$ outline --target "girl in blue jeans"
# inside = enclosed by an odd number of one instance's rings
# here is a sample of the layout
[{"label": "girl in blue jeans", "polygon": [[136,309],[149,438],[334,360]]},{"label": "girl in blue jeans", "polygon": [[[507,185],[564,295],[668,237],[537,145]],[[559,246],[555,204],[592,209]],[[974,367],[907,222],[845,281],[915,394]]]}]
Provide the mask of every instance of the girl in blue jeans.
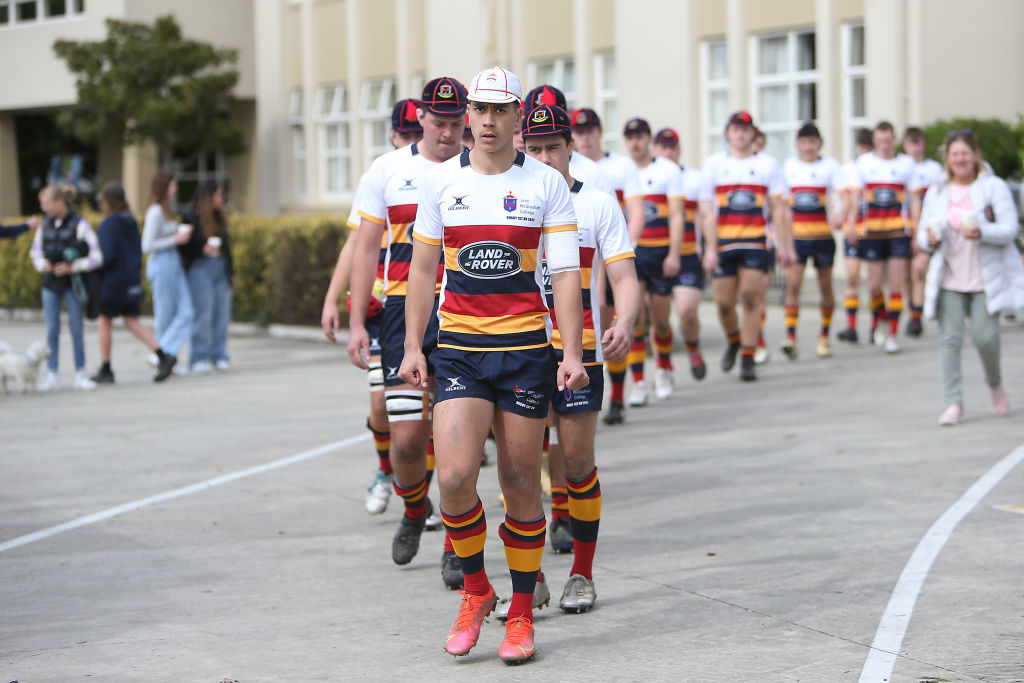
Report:
[{"label": "girl in blue jeans", "polygon": [[172,206],[178,190],[177,183],[172,175],[162,172],[156,174],[151,183],[150,204],[145,217],[142,238],[142,252],[149,254],[146,271],[151,284],[157,340],[159,344],[157,373],[153,379],[159,383],[169,377],[177,361],[177,357],[191,329],[193,316],[193,309],[187,281],[177,247],[190,239],[194,228],[190,224],[178,224]]},{"label": "girl in blue jeans", "polygon": [[189,219],[195,227],[189,241],[180,248],[195,312],[190,345],[191,372],[204,373],[213,369],[226,370],[231,366],[227,350],[227,335],[231,314],[231,301],[234,277],[223,192],[215,181],[205,181],[198,187],[193,212]]}]

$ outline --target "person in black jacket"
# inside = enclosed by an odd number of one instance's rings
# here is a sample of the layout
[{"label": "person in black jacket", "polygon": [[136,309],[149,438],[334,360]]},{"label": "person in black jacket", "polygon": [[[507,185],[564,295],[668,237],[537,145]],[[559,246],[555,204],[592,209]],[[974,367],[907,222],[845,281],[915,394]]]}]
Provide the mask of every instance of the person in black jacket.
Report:
[{"label": "person in black jacket", "polygon": [[231,299],[234,282],[233,266],[222,190],[215,181],[205,181],[198,186],[192,215],[185,216],[185,221],[194,226],[190,240],[179,247],[183,265],[186,271],[194,312],[189,358],[191,372],[202,373],[215,369],[226,370],[231,366],[226,350],[228,326],[231,316]]},{"label": "person in black jacket", "polygon": [[98,372],[91,379],[98,383],[114,383],[115,379],[111,366],[112,334],[112,320],[119,316],[124,317],[124,326],[162,359],[166,354],[160,347],[152,330],[144,326],[138,319],[143,291],[141,282],[142,264],[141,238],[138,224],[130,211],[122,184],[115,182],[105,184],[98,197],[99,206],[106,216],[99,226],[99,242],[103,257],[103,278],[100,292],[98,326],[100,353],[102,364]]}]

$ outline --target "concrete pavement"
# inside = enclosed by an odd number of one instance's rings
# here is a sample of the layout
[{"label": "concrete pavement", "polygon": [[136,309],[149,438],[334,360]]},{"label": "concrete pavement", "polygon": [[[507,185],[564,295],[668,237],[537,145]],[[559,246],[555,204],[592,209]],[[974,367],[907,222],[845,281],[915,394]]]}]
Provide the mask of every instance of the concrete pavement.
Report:
[{"label": "concrete pavement", "polygon": [[[107,509],[348,439],[321,455],[151,504],[0,552],[0,674],[17,681],[125,680],[254,681],[539,678],[747,681],[857,681],[877,627],[904,565],[929,527],[990,467],[1024,442],[1024,328],[1003,328],[1003,373],[1016,412],[1003,419],[992,416],[974,349],[964,349],[967,421],[955,429],[934,426],[941,404],[934,325],[897,355],[838,344],[831,360],[812,357],[817,312],[806,310],[800,322],[804,356],[792,363],[774,349],[781,336],[781,309],[770,310],[768,332],[774,355],[753,386],[717,370],[722,336],[709,305],[702,310],[709,377],[699,385],[689,377],[682,354],[676,354],[677,392],[671,399],[628,412],[626,426],[598,429],[598,461],[604,504],[595,573],[599,601],[593,613],[567,616],[551,606],[537,613],[537,661],[510,670],[495,657],[504,630],[490,618],[472,655],[455,661],[442,650],[458,605],[439,580],[441,534],[425,534],[418,557],[404,569],[390,562],[390,539],[402,511],[395,497],[384,516],[367,516],[362,498],[376,459],[365,429],[366,379],[331,345],[251,337],[231,339],[232,371],[152,385],[143,347],[121,330],[115,336],[114,367],[119,384],[93,392],[1,397],[0,543]],[[892,681],[1023,680],[1019,544],[1024,516],[997,507],[1024,504],[1024,468],[1015,468],[963,519],[934,563],[915,607]],[[500,595],[511,588],[497,531],[502,516],[494,467],[483,470],[479,485],[488,520],[487,568]],[[3,322],[0,338],[19,350],[45,335],[40,323]],[[543,567],[556,603],[572,559],[547,552]],[[69,339],[63,337],[62,382],[71,385]],[[97,346],[90,326],[87,353],[93,371]]]}]

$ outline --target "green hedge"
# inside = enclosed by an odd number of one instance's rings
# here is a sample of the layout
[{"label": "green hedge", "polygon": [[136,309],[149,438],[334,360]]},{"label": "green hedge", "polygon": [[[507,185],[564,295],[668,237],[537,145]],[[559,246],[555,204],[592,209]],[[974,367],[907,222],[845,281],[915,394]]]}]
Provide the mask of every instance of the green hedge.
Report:
[{"label": "green hedge", "polygon": [[928,143],[926,155],[942,162],[941,147],[950,131],[965,129],[971,129],[975,135],[984,157],[992,167],[996,175],[1003,178],[1010,178],[1018,176],[1022,170],[1021,160],[1024,149],[1024,139],[1021,134],[1024,130],[1024,119],[1022,119],[1021,130],[1017,130],[1011,124],[997,119],[957,118],[950,120],[942,120],[931,123],[925,129]]},{"label": "green hedge", "polygon": [[[233,319],[264,325],[274,323],[315,325],[319,323],[323,298],[340,249],[348,233],[344,220],[326,217],[288,217],[282,218],[246,215],[234,215],[229,224],[236,280],[233,302]],[[0,308],[40,308],[41,278],[28,257],[33,235],[31,231],[13,240],[0,239]],[[145,295],[142,308],[145,314],[152,311],[148,280],[143,276]],[[99,221],[99,215],[86,214],[86,218],[95,227]],[[10,219],[3,224],[18,223],[21,219]]]}]

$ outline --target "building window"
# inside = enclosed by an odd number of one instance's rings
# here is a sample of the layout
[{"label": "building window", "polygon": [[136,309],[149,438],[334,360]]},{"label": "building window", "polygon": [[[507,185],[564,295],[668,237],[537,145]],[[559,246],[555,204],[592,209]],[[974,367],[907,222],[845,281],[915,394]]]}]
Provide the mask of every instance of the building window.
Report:
[{"label": "building window", "polygon": [[18,23],[34,22],[47,19],[60,19],[83,14],[85,10],[85,0],[0,0],[0,27]]},{"label": "building window", "polygon": [[298,199],[305,199],[307,194],[306,163],[306,140],[304,124],[303,92],[301,88],[296,88],[291,91],[288,119],[292,149],[292,183],[294,196]]},{"label": "building window", "polygon": [[205,181],[215,181],[227,193],[229,189],[229,180],[228,165],[226,157],[221,151],[200,151],[185,157],[165,158],[161,166],[163,170],[174,175],[179,187],[177,202],[180,207],[189,206],[194,201],[198,186]]},{"label": "building window", "polygon": [[352,187],[350,166],[351,162],[351,142],[350,129],[351,121],[348,90],[344,83],[318,88],[315,116],[318,126],[318,140],[320,163],[321,190],[324,195],[336,197],[351,191]]},{"label": "building window", "polygon": [[704,151],[706,156],[719,151],[724,151],[726,147],[723,131],[729,115],[728,76],[728,64],[726,44],[724,40],[706,41],[702,46],[701,55],[701,69],[703,88],[703,123]]},{"label": "building window", "polygon": [[855,154],[855,142],[856,130],[863,127],[868,127],[866,100],[866,78],[867,74],[864,38],[864,25],[860,23],[844,24],[842,28],[841,45],[843,60],[843,91],[842,95],[843,121],[843,150],[844,158],[851,159]]},{"label": "building window", "polygon": [[753,113],[758,126],[765,134],[767,152],[780,161],[793,154],[796,132],[803,123],[817,119],[816,84],[817,80],[815,36],[814,31],[795,31],[790,33],[754,37],[751,54],[753,63],[752,91]]},{"label": "building window", "polygon": [[528,82],[537,86],[542,85],[551,85],[562,91],[566,98],[568,110],[573,110],[576,106],[575,72],[573,58],[566,57],[550,60],[531,62],[528,68]]},{"label": "building window", "polygon": [[365,82],[362,87],[360,116],[362,120],[365,157],[363,168],[368,168],[373,160],[393,149],[390,140],[391,113],[395,99],[396,81],[392,79]]},{"label": "building window", "polygon": [[615,56],[614,52],[598,52],[594,58],[594,108],[601,120],[603,136],[602,143],[604,149],[617,151],[620,146],[620,127],[618,107],[618,101],[617,78]]}]

